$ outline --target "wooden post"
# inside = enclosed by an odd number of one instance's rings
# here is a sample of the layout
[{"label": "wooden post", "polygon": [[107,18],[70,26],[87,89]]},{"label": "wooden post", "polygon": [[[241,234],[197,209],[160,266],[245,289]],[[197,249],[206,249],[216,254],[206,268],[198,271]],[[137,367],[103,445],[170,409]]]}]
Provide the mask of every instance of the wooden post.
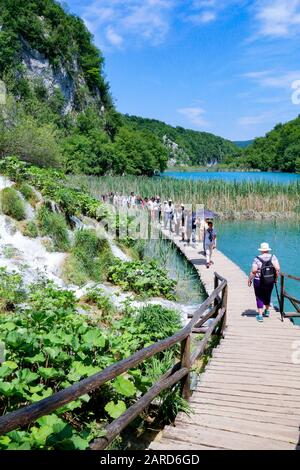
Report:
[{"label": "wooden post", "polygon": [[[191,337],[189,334],[186,339],[181,342],[181,368],[185,368],[189,370],[190,370],[191,366],[190,349],[191,341]],[[181,384],[181,392],[184,399],[189,399],[191,394],[190,389],[190,373],[189,373],[182,379]]]},{"label": "wooden post", "polygon": [[225,309],[225,313],[222,320],[221,329],[221,335],[223,336],[226,327],[227,321],[227,314],[228,296],[228,285],[227,283],[223,290],[222,295],[222,309]]},{"label": "wooden post", "polygon": [[[214,290],[216,290],[217,289],[219,284],[219,280],[215,272],[214,285]],[[218,300],[216,297],[214,301],[214,306],[217,306],[218,302]]]},{"label": "wooden post", "polygon": [[283,322],[284,316],[284,304],[285,296],[284,298],[285,283],[285,279],[283,274],[281,274],[281,286],[280,303],[280,308],[281,318]]}]

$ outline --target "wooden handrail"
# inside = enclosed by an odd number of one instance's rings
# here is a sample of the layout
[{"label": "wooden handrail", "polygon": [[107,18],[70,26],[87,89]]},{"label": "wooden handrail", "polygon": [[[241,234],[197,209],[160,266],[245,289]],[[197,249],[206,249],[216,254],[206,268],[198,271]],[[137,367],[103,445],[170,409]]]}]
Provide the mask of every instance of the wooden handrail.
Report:
[{"label": "wooden handrail", "polygon": [[300,282],[300,277],[299,277],[292,275],[284,273],[280,273],[280,276],[283,277],[293,280],[298,281]]},{"label": "wooden handrail", "polygon": [[[169,371],[141,398],[116,420],[109,424],[106,429],[106,437],[96,440],[89,448],[94,449],[104,448],[134,419],[163,391],[181,381],[183,397],[188,398],[189,394],[189,376],[191,368],[200,355],[202,355],[211,336],[221,321],[221,334],[223,330],[227,311],[227,281],[216,274],[217,280],[217,286],[210,296],[204,301],[200,308],[196,310],[192,319],[184,328],[170,337],[155,343],[137,352],[131,356],[112,365],[102,371],[80,381],[60,391],[49,397],[5,415],[0,418],[0,436],[17,428],[26,426],[37,419],[54,411],[71,402],[85,394],[97,389],[107,382],[135,367],[156,354],[167,350],[181,342],[181,361]],[[206,321],[216,315],[214,319],[197,348],[191,355],[190,348],[190,340],[194,327],[201,328]],[[207,312],[209,308],[222,293],[221,302],[212,309]]]},{"label": "wooden handrail", "polygon": [[[280,306],[280,311],[282,320],[283,322],[284,318],[288,318],[299,317],[300,309],[300,300],[297,299],[286,291],[285,284],[285,280],[288,279],[295,281],[300,282],[300,277],[284,273],[280,273],[280,300],[279,298]],[[296,309],[297,313],[293,314],[292,312],[286,314],[285,309],[285,301],[286,299],[290,301],[294,308]]]}]

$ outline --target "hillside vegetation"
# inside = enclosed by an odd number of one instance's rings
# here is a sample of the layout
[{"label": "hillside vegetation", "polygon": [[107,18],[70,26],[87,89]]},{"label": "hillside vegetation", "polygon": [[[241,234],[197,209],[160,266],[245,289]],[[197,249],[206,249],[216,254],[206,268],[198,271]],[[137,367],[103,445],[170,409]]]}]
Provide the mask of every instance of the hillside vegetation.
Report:
[{"label": "hillside vegetation", "polygon": [[0,0],[0,80],[5,84],[6,96],[1,96],[0,105],[0,156],[16,155],[24,160],[43,166],[58,166],[68,172],[99,175],[108,174],[143,174],[151,176],[156,170],[161,171],[165,169],[168,157],[166,149],[158,138],[146,131],[135,131],[129,126],[125,126],[115,108],[103,69],[104,61],[102,54],[93,44],[92,37],[81,19],[66,12],[59,3],[52,0],[31,0],[27,2],[19,0]]},{"label": "hillside vegetation", "polygon": [[300,115],[297,118],[284,124],[279,124],[264,137],[258,138],[254,140],[253,144],[246,148],[243,154],[238,158],[227,158],[226,163],[230,165],[243,166],[245,167],[259,169],[263,171],[267,171],[300,172]]},{"label": "hillside vegetation", "polygon": [[159,138],[166,146],[169,152],[169,157],[174,159],[178,163],[182,163],[190,165],[213,165],[217,163],[222,163],[227,156],[233,157],[240,154],[240,149],[234,143],[230,141],[206,132],[200,132],[179,127],[173,127],[159,120],[142,118],[141,117],[125,115],[123,119],[125,124],[139,131],[149,131]]}]

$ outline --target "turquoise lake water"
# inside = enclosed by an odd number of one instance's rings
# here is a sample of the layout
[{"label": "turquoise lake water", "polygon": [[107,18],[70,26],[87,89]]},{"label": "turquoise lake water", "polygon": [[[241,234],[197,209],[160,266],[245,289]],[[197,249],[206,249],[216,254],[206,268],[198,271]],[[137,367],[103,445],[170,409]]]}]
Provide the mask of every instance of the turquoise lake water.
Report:
[{"label": "turquoise lake water", "polygon": [[258,172],[201,172],[195,171],[185,172],[167,171],[162,175],[178,179],[207,180],[223,180],[228,182],[255,181],[267,181],[271,182],[276,183],[288,184],[292,182],[300,182],[300,174],[286,173]]},{"label": "turquoise lake water", "polygon": [[[283,272],[300,277],[300,231],[299,224],[291,222],[278,222],[262,221],[224,222],[220,221],[215,223],[218,233],[218,248],[244,270],[248,275],[253,258],[260,253],[256,250],[262,242],[268,242],[272,248],[272,252],[278,257]],[[299,299],[300,299],[300,283],[293,281],[287,281],[287,291]],[[273,301],[276,306],[278,303],[275,290],[273,296]],[[293,311],[295,309],[287,304],[288,310]],[[296,323],[300,324],[298,319]]]}]

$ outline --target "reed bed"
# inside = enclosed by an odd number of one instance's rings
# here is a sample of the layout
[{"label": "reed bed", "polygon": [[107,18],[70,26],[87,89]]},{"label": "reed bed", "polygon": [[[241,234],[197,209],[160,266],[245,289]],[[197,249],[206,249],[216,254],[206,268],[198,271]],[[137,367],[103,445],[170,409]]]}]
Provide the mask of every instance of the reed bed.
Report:
[{"label": "reed bed", "polygon": [[143,197],[151,197],[159,194],[163,200],[172,199],[175,203],[194,204],[203,204],[208,208],[222,215],[230,214],[234,216],[239,214],[251,217],[251,212],[254,218],[259,214],[267,216],[275,213],[285,218],[300,214],[300,182],[281,184],[262,181],[258,182],[226,182],[219,180],[206,181],[202,180],[181,180],[165,177],[156,177],[152,178],[131,176],[123,176],[87,177],[83,176],[75,177],[71,176],[70,181],[72,185],[84,186],[93,196],[98,197],[105,193],[112,192],[128,195],[133,191]]}]

